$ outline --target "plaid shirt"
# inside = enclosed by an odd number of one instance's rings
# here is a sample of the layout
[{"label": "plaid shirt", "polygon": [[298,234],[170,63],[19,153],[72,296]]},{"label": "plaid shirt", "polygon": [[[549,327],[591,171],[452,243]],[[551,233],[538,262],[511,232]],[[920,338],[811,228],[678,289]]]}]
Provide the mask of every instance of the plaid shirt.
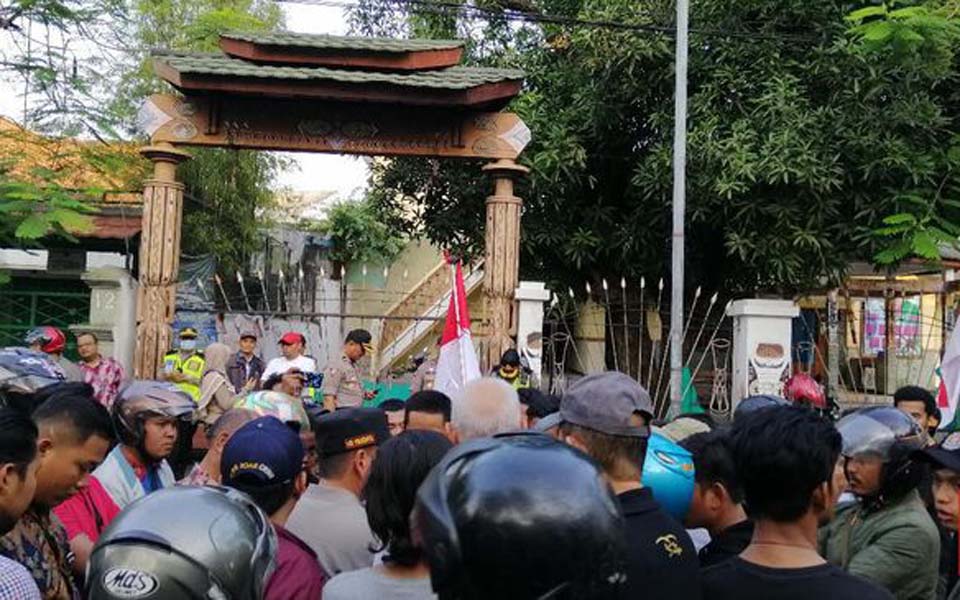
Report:
[{"label": "plaid shirt", "polygon": [[42,600],[36,584],[33,579],[23,566],[5,557],[0,556],[0,600]]},{"label": "plaid shirt", "polygon": [[124,376],[124,369],[115,359],[100,357],[99,361],[96,366],[91,366],[85,362],[79,363],[83,374],[84,381],[93,387],[95,398],[106,407],[110,408],[117,395]]}]

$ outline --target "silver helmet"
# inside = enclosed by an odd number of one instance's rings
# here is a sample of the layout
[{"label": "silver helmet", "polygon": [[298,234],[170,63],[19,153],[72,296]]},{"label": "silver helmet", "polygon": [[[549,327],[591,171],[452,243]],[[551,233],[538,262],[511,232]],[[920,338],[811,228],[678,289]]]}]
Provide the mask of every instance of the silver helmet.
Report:
[{"label": "silver helmet", "polygon": [[166,417],[184,420],[192,420],[196,407],[190,396],[172,384],[145,380],[134,380],[122,389],[112,407],[112,415],[118,434],[124,442],[133,445],[138,445],[144,441],[143,421],[150,417]]},{"label": "silver helmet", "polygon": [[132,503],[110,524],[99,539],[91,554],[86,581],[88,597],[92,600],[104,600],[148,598],[152,600],[260,600],[269,577],[273,571],[277,545],[276,535],[267,517],[248,496],[238,491],[216,486],[178,486],[157,491]]},{"label": "silver helmet", "polygon": [[847,459],[869,456],[878,457],[883,463],[880,489],[868,500],[881,503],[900,498],[918,486],[922,477],[922,469],[912,458],[913,452],[925,446],[926,435],[920,426],[906,413],[897,408],[888,406],[875,406],[861,409],[842,418],[836,426],[843,439],[842,455]]}]

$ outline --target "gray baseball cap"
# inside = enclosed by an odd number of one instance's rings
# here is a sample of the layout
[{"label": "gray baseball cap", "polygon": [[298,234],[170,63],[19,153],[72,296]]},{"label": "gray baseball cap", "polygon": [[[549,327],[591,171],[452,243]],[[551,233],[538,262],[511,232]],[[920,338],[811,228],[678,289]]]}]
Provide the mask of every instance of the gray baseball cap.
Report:
[{"label": "gray baseball cap", "polygon": [[649,427],[633,425],[631,418],[635,412],[642,413],[648,421],[653,418],[653,407],[649,393],[638,382],[621,372],[604,372],[586,376],[572,385],[562,397],[560,409],[560,421],[569,423],[597,431],[603,434],[633,437],[649,437]]}]

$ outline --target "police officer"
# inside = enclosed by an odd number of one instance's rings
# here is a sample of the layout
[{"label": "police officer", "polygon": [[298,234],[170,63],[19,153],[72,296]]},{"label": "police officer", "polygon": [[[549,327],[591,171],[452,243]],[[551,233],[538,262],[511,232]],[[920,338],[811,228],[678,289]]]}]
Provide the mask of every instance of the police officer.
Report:
[{"label": "police officer", "polygon": [[938,584],[937,563],[940,547],[939,533],[916,489],[922,478],[923,468],[912,459],[912,453],[925,447],[926,433],[907,413],[891,406],[873,406],[860,409],[842,418],[836,425],[843,441],[842,456],[849,489],[856,497],[858,502],[839,506],[834,519],[819,531],[819,552],[826,560],[850,573],[885,587],[899,599],[904,600],[935,597]]},{"label": "police officer", "polygon": [[164,368],[163,379],[172,382],[191,397],[195,403],[199,401],[200,382],[205,369],[205,360],[202,352],[197,349],[198,332],[189,326],[179,332],[179,349],[168,352],[164,357]]},{"label": "police officer", "polygon": [[[437,364],[436,359],[430,357],[426,349],[424,349],[421,361],[413,375],[411,381],[411,395],[420,391],[424,391],[433,390],[435,385]],[[439,337],[437,343],[438,348],[440,344]]]},{"label": "police officer", "polygon": [[516,389],[526,388],[530,386],[530,381],[527,373],[522,369],[520,355],[515,349],[509,349],[503,353],[499,365],[494,368],[493,376],[501,379],[512,386]]},{"label": "police officer", "polygon": [[339,408],[360,406],[365,399],[373,398],[376,393],[364,391],[360,374],[356,365],[368,351],[372,350],[372,335],[365,329],[356,329],[349,332],[344,343],[343,352],[340,358],[329,363],[325,369],[321,390],[322,390],[324,408],[331,412]]},{"label": "police officer", "polygon": [[286,526],[316,552],[319,562],[330,575],[373,566],[375,556],[371,550],[376,545],[361,498],[376,456],[378,446],[390,439],[387,420],[383,411],[375,408],[349,408],[320,416],[315,423],[316,444],[319,457],[320,482],[308,487],[292,512]]}]

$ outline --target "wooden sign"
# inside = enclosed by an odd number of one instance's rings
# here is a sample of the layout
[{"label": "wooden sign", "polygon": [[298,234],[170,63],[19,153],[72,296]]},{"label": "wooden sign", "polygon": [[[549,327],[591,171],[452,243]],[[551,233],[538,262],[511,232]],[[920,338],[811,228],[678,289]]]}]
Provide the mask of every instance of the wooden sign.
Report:
[{"label": "wooden sign", "polygon": [[398,155],[495,159],[515,159],[531,139],[530,131],[522,120],[513,113],[469,112],[431,108],[416,108],[366,103],[341,104],[294,99],[262,99],[233,96],[202,96],[181,98],[171,95],[158,94],[150,97],[141,108],[139,116],[141,128],[150,135],[153,143],[166,142],[179,146],[208,146],[287,151],[299,151],[387,156]]}]

